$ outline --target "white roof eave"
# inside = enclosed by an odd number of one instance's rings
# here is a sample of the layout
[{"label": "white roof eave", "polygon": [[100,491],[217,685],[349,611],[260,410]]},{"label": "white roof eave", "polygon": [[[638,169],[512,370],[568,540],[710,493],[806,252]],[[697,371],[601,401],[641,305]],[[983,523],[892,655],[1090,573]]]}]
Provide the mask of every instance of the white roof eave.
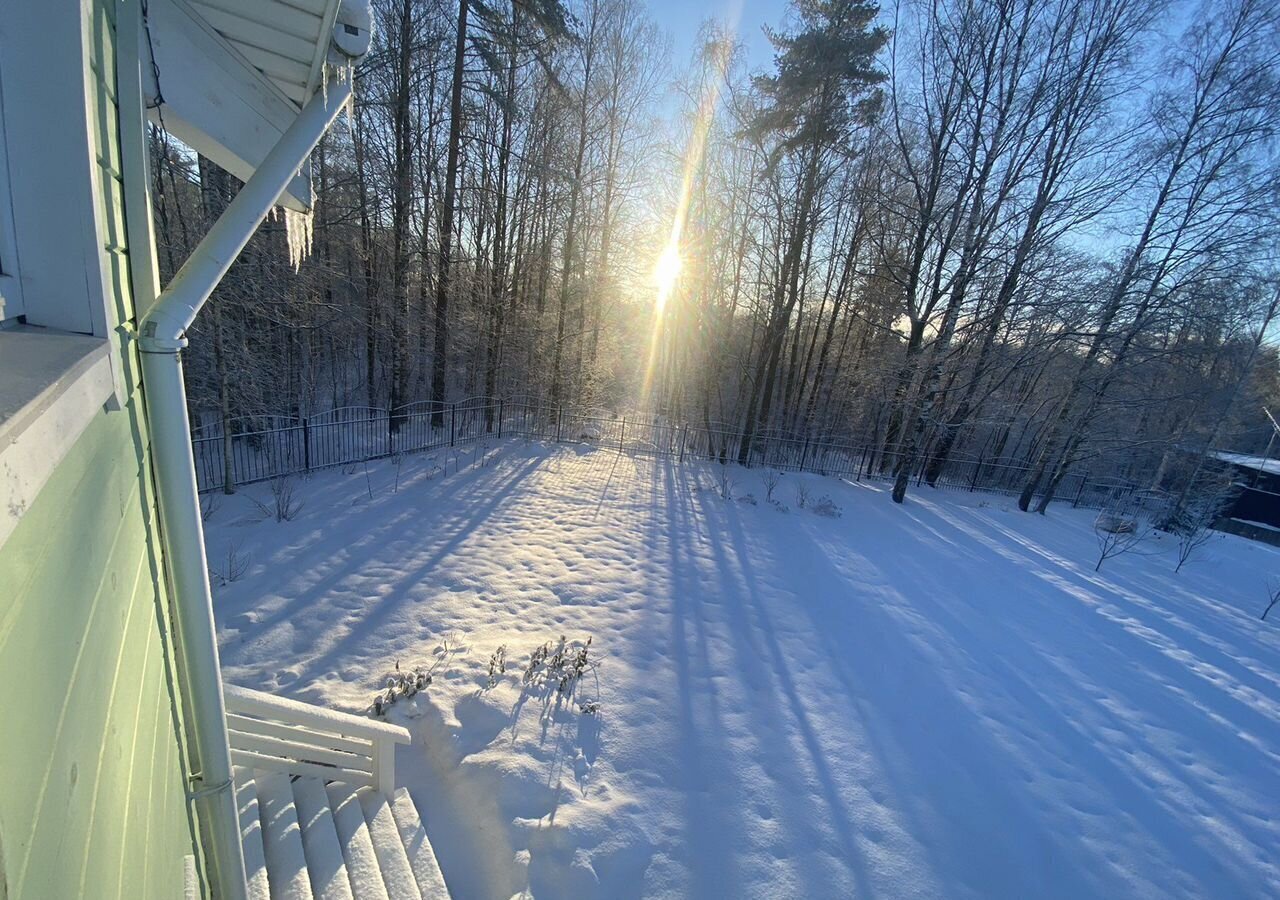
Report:
[{"label": "white roof eave", "polygon": [[[150,0],[143,58],[153,57],[156,71],[147,78],[152,120],[241,180],[247,180],[314,93],[320,89],[340,0]],[[314,200],[307,163],[281,198],[282,205],[308,212]]]}]

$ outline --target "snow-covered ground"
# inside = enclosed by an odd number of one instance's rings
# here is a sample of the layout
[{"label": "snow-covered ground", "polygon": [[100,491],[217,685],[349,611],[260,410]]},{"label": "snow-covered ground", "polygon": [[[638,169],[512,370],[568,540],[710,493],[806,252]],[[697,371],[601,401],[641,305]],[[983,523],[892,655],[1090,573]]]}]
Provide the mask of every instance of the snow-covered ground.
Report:
[{"label": "snow-covered ground", "polygon": [[[1269,577],[1280,577],[1280,550],[1233,537],[1217,538],[1176,576],[1170,542],[1106,561],[1098,574],[1091,513],[1055,507],[1044,517],[1019,513],[1006,498],[916,490],[900,508],[880,488],[787,474],[775,492],[789,512],[765,503],[761,473],[732,469],[734,501],[719,496],[718,467],[508,442],[485,454],[405,458],[398,476],[391,462],[320,474],[297,486],[305,506],[294,521],[265,520],[244,495],[223,500],[206,525],[212,568],[225,568],[228,546],[252,558],[245,576],[214,591],[227,680],[349,710],[365,709],[392,667],[437,666],[429,689],[389,713],[414,731],[415,743],[399,750],[398,779],[411,788],[455,897],[892,897],[1240,897],[1280,894],[1280,621],[1258,622]],[[574,703],[520,681],[533,649],[563,636],[571,643],[593,639]],[[841,507],[838,519],[796,507],[799,485]],[[508,670],[488,688],[490,656],[505,644]],[[243,491],[270,503],[265,485]]]}]

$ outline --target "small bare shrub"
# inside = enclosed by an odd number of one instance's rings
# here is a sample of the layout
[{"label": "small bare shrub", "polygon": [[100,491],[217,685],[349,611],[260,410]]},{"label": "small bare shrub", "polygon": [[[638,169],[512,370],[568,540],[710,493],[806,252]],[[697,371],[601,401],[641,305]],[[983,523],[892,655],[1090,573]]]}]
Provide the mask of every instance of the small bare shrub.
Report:
[{"label": "small bare shrub", "polygon": [[796,489],[796,505],[798,509],[805,509],[810,499],[810,493],[808,487],[803,481],[798,481]]},{"label": "small bare shrub", "polygon": [[237,581],[244,576],[252,562],[252,555],[241,552],[242,541],[237,541],[228,545],[225,556],[220,560],[217,569],[210,568],[211,578],[223,586]]},{"label": "small bare shrub", "polygon": [[769,470],[764,473],[762,478],[766,494],[766,501],[772,503],[774,492],[781,480],[783,472],[775,470]]},{"label": "small bare shrub", "polygon": [[1265,621],[1270,611],[1280,600],[1280,585],[1271,585],[1268,590],[1268,603],[1260,617],[1261,620]]},{"label": "small bare shrub", "polygon": [[221,503],[217,495],[212,493],[208,493],[200,496],[200,509],[202,522],[208,522],[210,518],[215,514],[220,507]]},{"label": "small bare shrub", "polygon": [[295,480],[289,476],[279,476],[271,480],[270,487],[274,503],[272,511],[277,522],[290,521],[298,515],[303,507],[303,503],[295,496]]},{"label": "small bare shrub", "polygon": [[1108,559],[1134,550],[1151,534],[1153,527],[1149,516],[1143,508],[1140,500],[1133,494],[1114,501],[1098,513],[1094,521],[1094,530],[1100,553],[1095,568],[1095,572],[1100,570],[1102,563]]},{"label": "small bare shrub", "polygon": [[393,493],[398,493],[398,488],[404,457],[403,453],[397,452],[390,457],[395,470],[395,476],[393,488]]},{"label": "small bare shrub", "polygon": [[718,475],[719,491],[721,498],[727,501],[733,499],[733,494],[734,480],[730,477],[727,465],[721,465]]},{"label": "small bare shrub", "polygon": [[1218,516],[1215,512],[1212,519],[1197,519],[1184,530],[1178,533],[1178,562],[1175,568],[1175,573],[1180,572],[1181,568],[1196,554],[1198,550],[1212,539],[1215,534],[1211,526]]},{"label": "small bare shrub", "polygon": [[1232,482],[1230,477],[1218,472],[1203,472],[1191,482],[1178,504],[1174,504],[1169,512],[1157,526],[1176,535],[1178,539],[1178,562],[1174,572],[1179,572],[1182,567],[1202,547],[1214,537],[1213,526],[1231,503],[1238,489]]}]

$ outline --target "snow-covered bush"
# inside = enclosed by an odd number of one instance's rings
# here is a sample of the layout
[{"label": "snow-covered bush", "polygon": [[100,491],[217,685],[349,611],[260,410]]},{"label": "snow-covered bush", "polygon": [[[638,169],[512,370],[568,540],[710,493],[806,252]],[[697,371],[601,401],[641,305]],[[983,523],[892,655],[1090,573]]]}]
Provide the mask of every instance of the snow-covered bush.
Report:
[{"label": "snow-covered bush", "polygon": [[487,687],[492,688],[496,686],[499,680],[506,670],[506,644],[499,646],[490,658],[488,670]]},{"label": "snow-covered bush", "polygon": [[441,642],[434,650],[435,661],[427,668],[419,665],[407,670],[401,670],[399,659],[394,662],[394,670],[386,676],[384,689],[375,695],[367,713],[372,716],[383,717],[390,708],[399,701],[411,698],[431,684],[438,669],[447,663],[456,654],[458,647],[458,639],[450,635],[443,638]]},{"label": "snow-covered bush", "polygon": [[[594,670],[596,663],[589,658],[592,639],[589,635],[585,642],[568,642],[563,634],[556,643],[548,641],[534,649],[521,679],[524,690],[543,694],[545,699],[549,700],[553,691],[558,702],[562,698],[574,701],[578,683],[586,672]],[[578,702],[581,711],[595,713],[598,708],[598,704]]]},{"label": "snow-covered bush", "polygon": [[432,683],[433,678],[432,673],[418,666],[408,671],[401,671],[397,660],[394,672],[387,677],[384,691],[375,696],[369,712],[375,716],[384,716],[389,708],[401,699],[409,699]]},{"label": "snow-covered bush", "polygon": [[737,498],[737,502],[746,505],[755,506],[757,505],[757,501],[753,494],[748,493]]},{"label": "snow-covered bush", "polygon": [[1101,511],[1095,519],[1094,526],[1096,531],[1114,535],[1134,534],[1138,529],[1138,523],[1136,519],[1130,516],[1106,511]]},{"label": "snow-covered bush", "polygon": [[831,518],[840,518],[842,515],[842,509],[833,501],[829,495],[823,495],[812,505],[811,510],[815,515]]},{"label": "snow-covered bush", "polygon": [[780,513],[789,513],[789,507],[785,504],[778,500],[769,500],[768,502],[774,509]]},{"label": "snow-covered bush", "polygon": [[1116,502],[1099,512],[1094,521],[1094,530],[1100,553],[1095,568],[1095,572],[1100,570],[1102,564],[1105,560],[1131,551],[1141,544],[1153,530],[1149,519],[1143,513],[1142,509],[1128,498]]}]

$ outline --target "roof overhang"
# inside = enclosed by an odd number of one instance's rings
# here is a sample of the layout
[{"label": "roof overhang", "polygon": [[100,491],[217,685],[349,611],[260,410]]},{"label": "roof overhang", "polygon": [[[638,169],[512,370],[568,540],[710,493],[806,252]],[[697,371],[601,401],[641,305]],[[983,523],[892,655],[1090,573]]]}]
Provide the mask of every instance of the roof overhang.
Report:
[{"label": "roof overhang", "polygon": [[[340,0],[149,0],[142,59],[154,59],[154,70],[144,69],[150,117],[181,141],[243,181],[247,180],[313,95],[322,89]],[[309,161],[300,170],[279,202],[298,211],[307,212],[313,204]]]}]

